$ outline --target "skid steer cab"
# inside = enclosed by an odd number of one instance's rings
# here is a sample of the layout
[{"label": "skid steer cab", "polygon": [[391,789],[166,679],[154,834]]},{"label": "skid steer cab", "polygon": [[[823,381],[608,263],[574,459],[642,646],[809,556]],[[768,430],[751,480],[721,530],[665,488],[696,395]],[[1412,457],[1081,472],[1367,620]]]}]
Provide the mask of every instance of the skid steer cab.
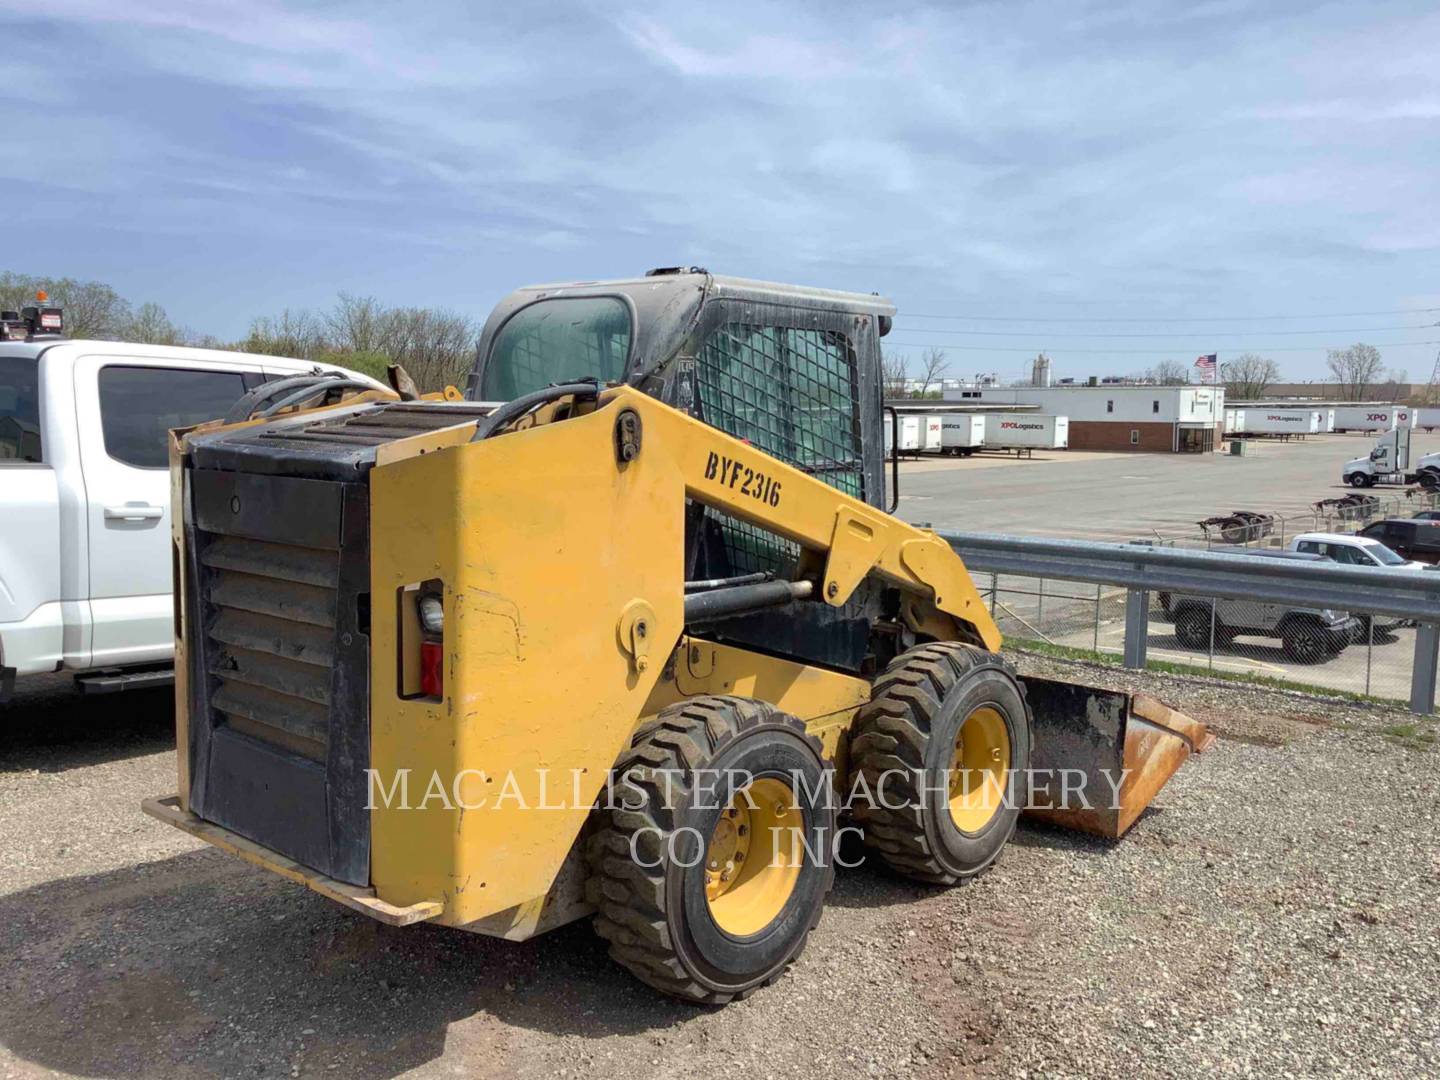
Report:
[{"label": "skid steer cab", "polygon": [[640,279],[520,289],[489,317],[464,400],[393,400],[284,411],[184,433],[173,449],[179,792],[146,812],[391,925],[426,921],[518,940],[588,915],[622,966],[658,990],[699,1003],[723,1003],[778,978],[815,927],[838,865],[869,857],[903,877],[943,886],[980,874],[1000,855],[1023,808],[1108,837],[1123,833],[1183,759],[1208,741],[1204,728],[1148,699],[1018,676],[999,654],[1001,638],[961,561],[939,537],[891,516],[881,441],[880,343],[894,309],[879,297],[717,277],[696,269],[657,271]]}]

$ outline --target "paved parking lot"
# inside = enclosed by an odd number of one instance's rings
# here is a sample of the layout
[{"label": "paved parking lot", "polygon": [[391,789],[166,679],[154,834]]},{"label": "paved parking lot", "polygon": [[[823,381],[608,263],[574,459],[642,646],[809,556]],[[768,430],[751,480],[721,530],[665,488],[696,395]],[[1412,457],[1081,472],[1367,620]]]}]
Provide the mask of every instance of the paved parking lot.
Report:
[{"label": "paved parking lot", "polygon": [[[1248,456],[1039,452],[1032,460],[983,455],[969,459],[927,460],[902,464],[900,516],[912,521],[927,521],[937,528],[1112,540],[1195,531],[1195,521],[1238,508],[1265,511],[1304,511],[1315,501],[1348,493],[1339,478],[1344,461],[1367,454],[1374,441],[1369,435],[1322,435],[1288,442],[1252,440]],[[1414,456],[1440,449],[1440,434],[1415,431],[1412,444]],[[1375,493],[1400,490],[1376,488]]]},{"label": "paved parking lot", "polygon": [[[965,459],[923,459],[902,464],[900,516],[938,528],[1111,541],[1199,536],[1196,521],[1240,508],[1288,515],[1287,532],[1313,530],[1310,503],[1350,492],[1338,479],[1343,461],[1368,453],[1373,437],[1353,434],[1319,436],[1284,442],[1253,439],[1248,456],[1048,452],[1027,460],[994,455]],[[1150,658],[1237,674],[1277,678],[1301,684],[1408,700],[1415,631],[1401,626],[1316,665],[1288,661],[1276,639],[1247,636],[1211,655],[1183,648],[1152,597]],[[1048,599],[1037,600],[1034,579],[1002,579],[999,616],[1007,635],[1121,654],[1124,634],[1123,590],[1102,589],[1097,619],[1094,586],[1047,582]],[[1440,450],[1440,434],[1416,431],[1412,443],[1414,456]],[[1404,489],[1374,488],[1372,494],[1396,495]],[[979,584],[988,589],[990,579],[982,574]]]}]

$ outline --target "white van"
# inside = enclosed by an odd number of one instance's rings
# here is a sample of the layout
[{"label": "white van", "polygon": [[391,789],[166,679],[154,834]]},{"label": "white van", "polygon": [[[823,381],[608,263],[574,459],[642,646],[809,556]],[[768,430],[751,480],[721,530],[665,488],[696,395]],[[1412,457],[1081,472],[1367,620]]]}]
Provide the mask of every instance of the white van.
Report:
[{"label": "white van", "polygon": [[[83,676],[83,690],[113,690],[168,681],[173,649],[168,430],[222,417],[246,392],[272,379],[317,371],[313,362],[208,349],[155,346],[37,336],[29,340],[0,340],[0,702],[8,696],[17,677],[68,670]],[[383,385],[370,377],[326,366],[381,390]]]}]

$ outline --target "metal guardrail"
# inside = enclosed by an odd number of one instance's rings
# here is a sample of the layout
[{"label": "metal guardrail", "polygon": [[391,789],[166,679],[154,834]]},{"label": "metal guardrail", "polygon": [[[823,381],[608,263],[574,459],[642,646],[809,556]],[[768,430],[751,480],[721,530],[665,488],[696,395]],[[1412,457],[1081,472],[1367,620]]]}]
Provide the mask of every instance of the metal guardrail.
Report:
[{"label": "metal guardrail", "polygon": [[1419,714],[1434,712],[1437,672],[1437,647],[1440,643],[1440,571],[1400,571],[1308,561],[1267,558],[1227,552],[1156,547],[1141,543],[1123,544],[965,532],[939,532],[973,571],[1114,585],[1128,588],[1124,661],[1127,667],[1144,668],[1149,593],[1161,591],[1293,605],[1299,607],[1369,612],[1417,622],[1410,708]]}]

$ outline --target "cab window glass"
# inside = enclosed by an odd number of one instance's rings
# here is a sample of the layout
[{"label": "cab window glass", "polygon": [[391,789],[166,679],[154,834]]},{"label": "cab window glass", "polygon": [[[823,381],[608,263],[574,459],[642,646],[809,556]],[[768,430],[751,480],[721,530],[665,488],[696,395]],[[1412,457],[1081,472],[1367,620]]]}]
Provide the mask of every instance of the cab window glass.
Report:
[{"label": "cab window glass", "polygon": [[152,367],[107,366],[100,371],[98,379],[102,429],[106,453],[114,460],[140,468],[166,468],[168,464],[167,432],[173,428],[191,426],[221,417],[245,391],[245,373],[237,371],[207,371]]},{"label": "cab window glass", "polygon": [[0,465],[23,463],[37,463],[42,460],[39,403],[38,359],[34,357],[0,357]]},{"label": "cab window glass", "polygon": [[596,379],[605,384],[623,379],[632,339],[631,316],[625,302],[613,297],[553,298],[527,306],[513,315],[496,336],[482,377],[481,400],[509,401],[557,383]]}]

